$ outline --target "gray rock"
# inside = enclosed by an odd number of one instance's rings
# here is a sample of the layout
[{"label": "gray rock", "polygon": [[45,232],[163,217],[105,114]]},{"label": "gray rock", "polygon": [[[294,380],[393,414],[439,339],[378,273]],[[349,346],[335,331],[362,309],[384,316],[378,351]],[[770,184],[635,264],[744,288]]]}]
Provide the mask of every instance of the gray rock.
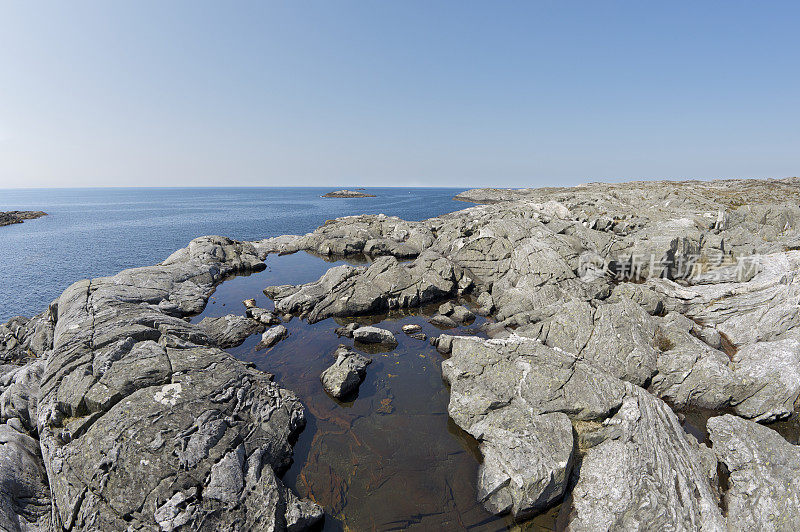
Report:
[{"label": "gray rock", "polygon": [[0,424],[0,528],[9,531],[45,531],[50,529],[51,496],[47,481],[47,475],[41,460],[38,442],[26,433],[15,428],[9,423]]},{"label": "gray rock", "polygon": [[215,318],[205,318],[198,323],[198,327],[219,347],[224,348],[230,348],[238,346],[242,343],[250,336],[264,330],[263,324],[250,318],[236,315],[226,315],[226,316]]},{"label": "gray rock", "polygon": [[407,324],[402,326],[402,328],[403,332],[410,335],[411,334],[420,332],[423,328],[419,325],[415,324]]},{"label": "gray rock", "polygon": [[375,197],[375,195],[357,191],[343,189],[341,190],[330,192],[321,196],[327,198],[358,198]]},{"label": "gray rock", "polygon": [[622,301],[601,306],[596,310],[594,330],[582,352],[584,358],[596,366],[604,368],[612,375],[638,385],[646,383],[656,372],[658,354],[654,346],[655,336],[655,326],[649,315],[639,306],[629,300]]},{"label": "gray rock", "polygon": [[372,361],[368,358],[361,355],[349,349],[345,346],[340,346],[335,353],[336,361],[322,373],[321,378],[323,386],[328,393],[334,397],[338,398],[342,398],[352,394],[356,391],[366,375],[366,368]]},{"label": "gray rock", "polygon": [[390,346],[396,346],[398,343],[395,337],[390,331],[376,327],[370,326],[363,326],[365,327],[360,327],[353,332],[353,337],[356,341],[364,343],[372,343]]},{"label": "gray rock", "polygon": [[264,325],[275,325],[281,323],[281,319],[274,315],[274,313],[268,310],[256,307],[252,307],[247,309],[246,314],[249,317],[259,322]]},{"label": "gray rock", "polygon": [[276,344],[288,336],[288,331],[286,327],[282,325],[277,325],[272,327],[263,333],[261,343],[267,348],[273,347]]},{"label": "gray rock", "polygon": [[[508,509],[522,516],[541,507],[533,503],[514,506],[512,501],[557,500],[568,482],[558,465],[569,470],[567,458],[575,453],[569,421],[586,448],[575,487],[564,506],[560,520],[571,530],[629,528],[638,523],[649,529],[669,526],[723,530],[724,522],[713,487],[716,463],[709,451],[684,432],[676,416],[667,405],[640,388],[620,380],[564,351],[548,347],[533,339],[513,336],[506,339],[486,341],[471,337],[451,337],[452,355],[442,365],[443,375],[452,388],[448,410],[455,423],[478,438],[485,457],[479,491],[482,498],[496,486],[504,486],[496,499],[486,498],[490,511]],[[537,469],[542,478],[519,473],[512,465],[537,463],[537,456],[546,456],[551,466]],[[525,435],[521,440],[501,430],[509,426]],[[499,429],[502,435],[489,444],[492,427]],[[487,458],[499,451],[505,454],[497,461]],[[533,420],[544,422],[539,426],[529,424]],[[643,506],[641,500],[654,502]]]},{"label": "gray rock", "polygon": [[628,384],[626,396],[620,411],[603,423],[607,433],[604,441],[588,449],[582,461],[578,480],[566,503],[562,507],[559,521],[568,530],[662,530],[667,529],[690,530],[727,530],[715,489],[716,462],[708,449],[684,432],[675,414],[661,401],[637,387]]},{"label": "gray rock", "polygon": [[465,307],[460,305],[455,307],[449,317],[458,323],[465,324],[471,323],[475,319],[475,315],[471,311]]},{"label": "gray rock", "polygon": [[453,313],[455,309],[455,305],[451,302],[447,302],[440,305],[438,310],[441,315],[445,316],[449,316]]},{"label": "gray rock", "polygon": [[745,392],[735,398],[735,410],[737,414],[758,421],[771,421],[787,417],[794,412],[800,393],[800,341],[793,339],[775,341],[761,342],[741,348],[732,359],[735,377],[750,384]]},{"label": "gray rock", "polygon": [[477,313],[484,316],[488,316],[492,313],[494,309],[494,305],[491,294],[488,292],[483,292],[478,296],[477,301],[478,308]]},{"label": "gray rock", "polygon": [[437,314],[430,318],[429,322],[437,327],[445,329],[458,327],[458,323],[454,319],[448,316]]},{"label": "gray rock", "polygon": [[382,257],[376,260],[368,267],[356,268],[344,265],[332,268],[319,280],[305,285],[270,287],[263,292],[274,300],[276,309],[283,313],[297,314],[313,323],[329,317],[344,317],[377,313],[384,310],[415,307],[424,303],[447,297],[455,293],[463,272],[450,261],[433,252],[424,252],[414,261],[408,264],[400,263],[393,257]]},{"label": "gray rock", "polygon": [[499,410],[490,411],[483,420],[470,427],[470,433],[481,442],[481,450],[484,459],[478,474],[478,499],[487,509],[497,514],[509,512],[517,518],[529,517],[559,501],[563,495],[572,468],[574,450],[572,425],[568,417],[561,412],[530,417],[526,412],[519,412],[510,407]]},{"label": "gray rock", "polygon": [[[180,318],[199,313],[218,283],[229,276],[264,268],[253,245],[218,237],[202,237],[156,266],[127,270],[112,277],[81,281],[70,286],[52,307],[56,315],[51,351],[44,361],[36,411],[36,425],[52,508],[46,508],[53,529],[110,530],[170,528],[247,530],[285,527],[287,494],[279,480],[271,486],[261,482],[245,484],[235,505],[232,493],[238,490],[230,458],[245,449],[247,465],[257,456],[261,471],[283,470],[291,462],[291,443],[305,424],[300,400],[271,381],[271,376],[247,367],[213,345],[213,341],[201,328]],[[217,492],[218,498],[197,495]],[[265,515],[265,508],[275,510],[271,516]]]},{"label": "gray rock", "polygon": [[662,298],[653,290],[645,285],[627,282],[620,284],[614,288],[608,300],[609,303],[616,302],[626,299],[630,300],[638,304],[650,315],[656,315],[661,313],[664,308]]},{"label": "gray rock", "polygon": [[340,336],[349,338],[353,338],[354,334],[354,331],[360,327],[358,323],[351,322],[344,326],[339,327],[335,329],[336,334]]},{"label": "gray rock", "polygon": [[724,495],[729,530],[800,530],[800,448],[787,442],[778,433],[767,427],[729,415],[710,418],[707,425],[713,451],[729,472],[729,486]]}]

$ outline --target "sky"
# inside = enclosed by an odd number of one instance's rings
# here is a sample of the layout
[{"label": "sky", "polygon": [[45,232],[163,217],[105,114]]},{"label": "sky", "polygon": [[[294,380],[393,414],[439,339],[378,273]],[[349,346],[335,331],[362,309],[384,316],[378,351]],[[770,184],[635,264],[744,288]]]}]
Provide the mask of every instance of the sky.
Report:
[{"label": "sky", "polygon": [[201,1],[28,2],[0,0],[0,188],[107,186],[539,186],[639,179],[699,179],[741,177],[800,176],[800,2],[715,1],[509,1],[325,0],[209,2]]}]

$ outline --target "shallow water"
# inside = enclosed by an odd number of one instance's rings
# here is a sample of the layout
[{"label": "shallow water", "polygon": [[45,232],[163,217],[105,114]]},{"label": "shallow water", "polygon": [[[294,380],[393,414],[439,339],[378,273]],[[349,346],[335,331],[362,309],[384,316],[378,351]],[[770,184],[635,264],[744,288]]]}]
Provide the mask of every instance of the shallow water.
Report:
[{"label": "shallow water", "polygon": [[[484,531],[505,530],[514,524],[509,519],[492,516],[476,500],[476,481],[480,455],[475,441],[452,422],[447,413],[449,393],[441,377],[442,356],[428,342],[410,338],[401,331],[402,324],[417,323],[429,337],[443,332],[428,323],[425,316],[435,314],[438,304],[420,309],[358,319],[362,324],[376,324],[393,332],[400,343],[395,349],[383,352],[373,346],[355,345],[356,350],[366,353],[373,359],[356,398],[344,403],[327,396],[319,380],[320,373],[333,362],[333,352],[340,343],[353,346],[353,340],[338,337],[333,330],[347,321],[330,319],[311,325],[296,318],[285,324],[290,336],[269,350],[257,350],[258,334],[230,352],[242,360],[253,362],[262,370],[275,374],[277,383],[297,393],[306,408],[308,422],[295,447],[295,462],[284,476],[284,482],[302,496],[315,500],[326,509],[325,530],[467,529]],[[293,255],[268,257],[265,271],[228,280],[219,287],[203,313],[196,318],[244,313],[243,299],[254,297],[261,308],[273,308],[261,291],[269,285],[302,283],[316,279],[330,267],[345,262],[329,262],[302,252]],[[526,530],[553,530],[555,514],[551,512],[521,526]],[[446,331],[450,334],[481,334],[476,330],[485,319],[480,317],[470,326]]]}]

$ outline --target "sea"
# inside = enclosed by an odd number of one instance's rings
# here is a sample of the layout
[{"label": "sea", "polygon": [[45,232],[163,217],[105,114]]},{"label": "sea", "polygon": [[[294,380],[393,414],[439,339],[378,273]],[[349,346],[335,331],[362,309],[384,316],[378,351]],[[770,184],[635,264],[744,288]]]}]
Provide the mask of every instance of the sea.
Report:
[{"label": "sea", "polygon": [[0,324],[17,315],[30,316],[40,313],[71,284],[80,279],[111,275],[127,268],[157,264],[194,238],[205,235],[223,235],[239,240],[255,240],[285,234],[303,234],[311,231],[329,219],[348,215],[381,213],[409,220],[420,220],[465,208],[467,204],[451,199],[464,189],[440,188],[371,188],[365,191],[377,197],[345,199],[320,197],[335,188],[113,188],[0,190],[0,211],[19,210],[43,210],[48,216],[0,228]]}]

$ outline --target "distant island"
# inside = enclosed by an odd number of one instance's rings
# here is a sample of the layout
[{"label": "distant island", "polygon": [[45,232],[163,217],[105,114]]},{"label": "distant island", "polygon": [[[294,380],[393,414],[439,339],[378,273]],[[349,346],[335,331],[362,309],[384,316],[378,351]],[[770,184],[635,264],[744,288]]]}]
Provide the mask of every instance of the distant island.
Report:
[{"label": "distant island", "polygon": [[34,219],[47,215],[47,213],[40,211],[9,211],[7,212],[0,212],[0,226],[4,226],[14,224],[21,223],[25,220]]},{"label": "distant island", "polygon": [[320,197],[327,198],[356,198],[377,197],[374,195],[363,192],[356,191],[343,189],[341,190],[330,192]]}]

